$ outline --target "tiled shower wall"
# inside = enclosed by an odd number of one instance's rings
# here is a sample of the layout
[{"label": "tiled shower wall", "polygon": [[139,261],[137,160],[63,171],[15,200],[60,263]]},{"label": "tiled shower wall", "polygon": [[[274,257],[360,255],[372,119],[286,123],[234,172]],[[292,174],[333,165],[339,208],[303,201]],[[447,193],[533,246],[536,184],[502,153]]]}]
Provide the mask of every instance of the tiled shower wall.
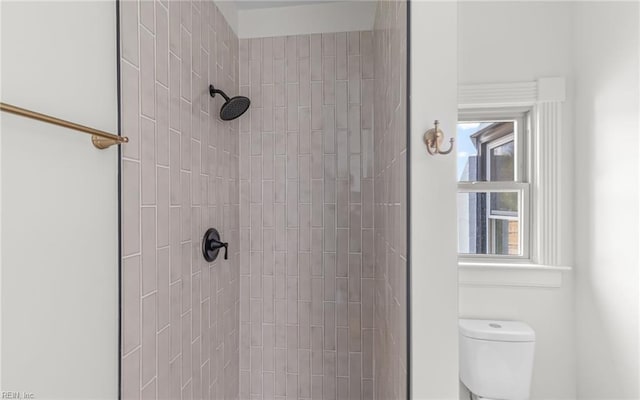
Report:
[{"label": "tiled shower wall", "polygon": [[405,1],[379,1],[374,30],[375,64],[375,135],[375,277],[375,399],[407,399],[407,393],[407,232],[407,197],[406,193],[407,171],[406,122],[407,58],[406,33],[407,5]]},{"label": "tiled shower wall", "polygon": [[240,295],[240,397],[244,399],[373,399],[374,285],[373,101],[374,95],[373,32],[367,31],[240,40],[240,90],[252,100],[250,112],[240,121],[240,234],[241,240]]},{"label": "tiled shower wall", "polygon": [[[238,399],[239,377],[239,206],[238,187],[239,122],[221,122],[218,117],[221,100],[208,97],[208,84],[213,83],[232,94],[238,93],[238,40],[212,1],[127,1],[120,1],[121,97],[122,132],[131,141],[122,147],[122,359],[121,384],[122,399]],[[216,227],[230,244],[229,261],[219,259],[209,265],[204,261],[200,249],[203,234],[208,227]]]}]

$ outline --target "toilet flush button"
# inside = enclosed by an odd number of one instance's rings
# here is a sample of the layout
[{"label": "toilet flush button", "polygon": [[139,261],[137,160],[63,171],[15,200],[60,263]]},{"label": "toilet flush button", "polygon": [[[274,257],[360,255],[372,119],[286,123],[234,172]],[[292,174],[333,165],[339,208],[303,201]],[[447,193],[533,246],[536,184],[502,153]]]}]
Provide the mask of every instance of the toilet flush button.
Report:
[{"label": "toilet flush button", "polygon": [[493,328],[501,328],[503,327],[499,324],[495,323],[490,323],[489,326]]}]

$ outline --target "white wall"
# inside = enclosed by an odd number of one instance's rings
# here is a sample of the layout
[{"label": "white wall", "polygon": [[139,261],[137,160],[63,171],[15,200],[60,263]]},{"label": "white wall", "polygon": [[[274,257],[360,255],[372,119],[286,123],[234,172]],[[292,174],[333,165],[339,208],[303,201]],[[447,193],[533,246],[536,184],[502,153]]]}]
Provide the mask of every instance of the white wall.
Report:
[{"label": "white wall", "polygon": [[[562,152],[564,182],[571,182],[572,161],[572,113],[571,4],[566,2],[463,2],[459,4],[458,28],[459,79],[461,84],[533,81],[540,77],[567,76],[568,95],[563,110],[564,118]],[[564,272],[561,288],[514,287],[504,286],[460,286],[460,310],[461,317],[508,319],[522,320],[532,325],[537,334],[536,355],[531,394],[533,399],[564,399],[575,398],[575,367],[573,290],[572,273]],[[563,239],[569,249],[572,245],[572,213],[566,213],[563,217],[564,234]],[[571,184],[563,188],[561,197],[565,202],[565,209],[572,210],[572,197]],[[561,265],[572,265],[572,251],[566,251]]]},{"label": "white wall", "polygon": [[617,3],[578,3],[575,8],[574,35],[576,118],[576,178],[575,183],[576,201],[576,288],[578,379],[578,398],[583,399],[640,399],[639,336],[639,272],[638,222],[640,200],[638,194],[639,124],[639,15],[637,2]]},{"label": "white wall", "polygon": [[[532,399],[575,399],[575,377],[573,313],[573,292],[569,282],[565,278],[562,288],[489,287],[460,286],[460,317],[488,319],[524,320],[536,330],[536,352],[531,393]],[[461,395],[462,399],[469,398]]]},{"label": "white wall", "polygon": [[410,239],[411,287],[411,391],[413,399],[453,399],[458,397],[458,349],[456,241],[456,207],[455,156],[429,156],[422,141],[423,134],[438,119],[447,137],[455,132],[457,117],[457,5],[453,2],[411,2],[411,57],[410,61],[411,131],[410,149],[411,187],[411,235]]},{"label": "white wall", "polygon": [[334,32],[373,30],[377,1],[337,1],[339,2],[315,3],[302,5],[248,9],[242,9],[238,11],[238,38],[252,38]]},{"label": "white wall", "polygon": [[[118,322],[117,241],[117,149],[97,150],[91,144],[90,136],[8,114],[1,113],[1,198],[2,232],[1,251],[2,391],[31,391],[38,399],[117,399]],[[2,101],[112,132],[117,130],[116,35],[115,2],[6,2],[1,3],[1,57]]]}]

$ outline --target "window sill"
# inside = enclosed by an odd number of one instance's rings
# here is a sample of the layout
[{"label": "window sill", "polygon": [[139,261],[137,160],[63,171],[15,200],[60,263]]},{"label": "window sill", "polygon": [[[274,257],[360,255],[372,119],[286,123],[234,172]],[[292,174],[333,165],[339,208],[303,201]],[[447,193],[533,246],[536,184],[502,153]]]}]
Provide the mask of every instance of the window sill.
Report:
[{"label": "window sill", "polygon": [[552,266],[536,264],[516,263],[480,262],[458,261],[459,277],[459,286],[484,287],[522,287],[545,288],[558,288],[562,287],[563,274],[573,271],[570,266]]}]

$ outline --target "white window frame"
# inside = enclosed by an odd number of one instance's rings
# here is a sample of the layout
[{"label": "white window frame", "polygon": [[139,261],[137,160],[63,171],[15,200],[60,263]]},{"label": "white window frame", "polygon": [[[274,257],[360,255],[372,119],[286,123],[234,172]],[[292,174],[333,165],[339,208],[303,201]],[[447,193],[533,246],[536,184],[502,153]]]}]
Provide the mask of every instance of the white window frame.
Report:
[{"label": "white window frame", "polygon": [[[498,271],[494,268],[512,268],[528,270],[535,268],[545,270],[552,268],[559,269],[571,269],[561,263],[570,256],[563,253],[566,248],[565,241],[567,227],[563,226],[559,216],[565,212],[561,194],[563,174],[560,161],[563,129],[562,109],[565,98],[565,79],[561,77],[550,77],[531,82],[475,84],[459,86],[458,96],[459,112],[463,115],[488,115],[505,110],[522,108],[531,110],[525,144],[528,148],[520,154],[530,155],[527,159],[516,163],[525,165],[528,175],[519,181],[528,183],[528,188],[516,187],[531,200],[521,211],[529,215],[528,227],[521,230],[529,233],[529,247],[527,257],[515,258],[471,255],[471,257],[460,255],[459,264],[467,269],[478,267]],[[493,182],[481,183],[459,183],[459,191],[466,190],[475,192],[486,191]]]},{"label": "white window frame", "polygon": [[[485,175],[489,180],[490,174],[490,149],[514,140],[514,181],[462,181],[458,182],[458,193],[483,193],[516,192],[518,196],[519,230],[518,247],[520,251],[520,255],[481,254],[458,253],[459,259],[466,262],[485,262],[489,261],[499,263],[511,262],[524,263],[531,263],[531,209],[530,205],[531,200],[529,177],[530,164],[528,162],[532,157],[528,152],[532,148],[528,143],[531,137],[533,107],[499,107],[495,108],[483,108],[459,110],[458,123],[473,122],[509,122],[514,121],[514,132],[493,139],[489,139],[486,143],[486,154],[483,154],[484,160]],[[489,204],[488,207],[486,229],[485,233],[488,242],[493,242],[490,227]]]},{"label": "white window frame", "polygon": [[530,233],[530,199],[530,191],[528,183],[513,182],[460,182],[458,185],[458,193],[483,193],[490,192],[494,193],[507,192],[514,192],[518,193],[518,208],[522,217],[519,220],[520,225],[519,230],[519,247],[521,250],[521,255],[472,254],[458,253],[459,259],[469,262],[485,262],[489,261],[504,262],[526,262],[530,261],[530,247],[529,243]]}]

